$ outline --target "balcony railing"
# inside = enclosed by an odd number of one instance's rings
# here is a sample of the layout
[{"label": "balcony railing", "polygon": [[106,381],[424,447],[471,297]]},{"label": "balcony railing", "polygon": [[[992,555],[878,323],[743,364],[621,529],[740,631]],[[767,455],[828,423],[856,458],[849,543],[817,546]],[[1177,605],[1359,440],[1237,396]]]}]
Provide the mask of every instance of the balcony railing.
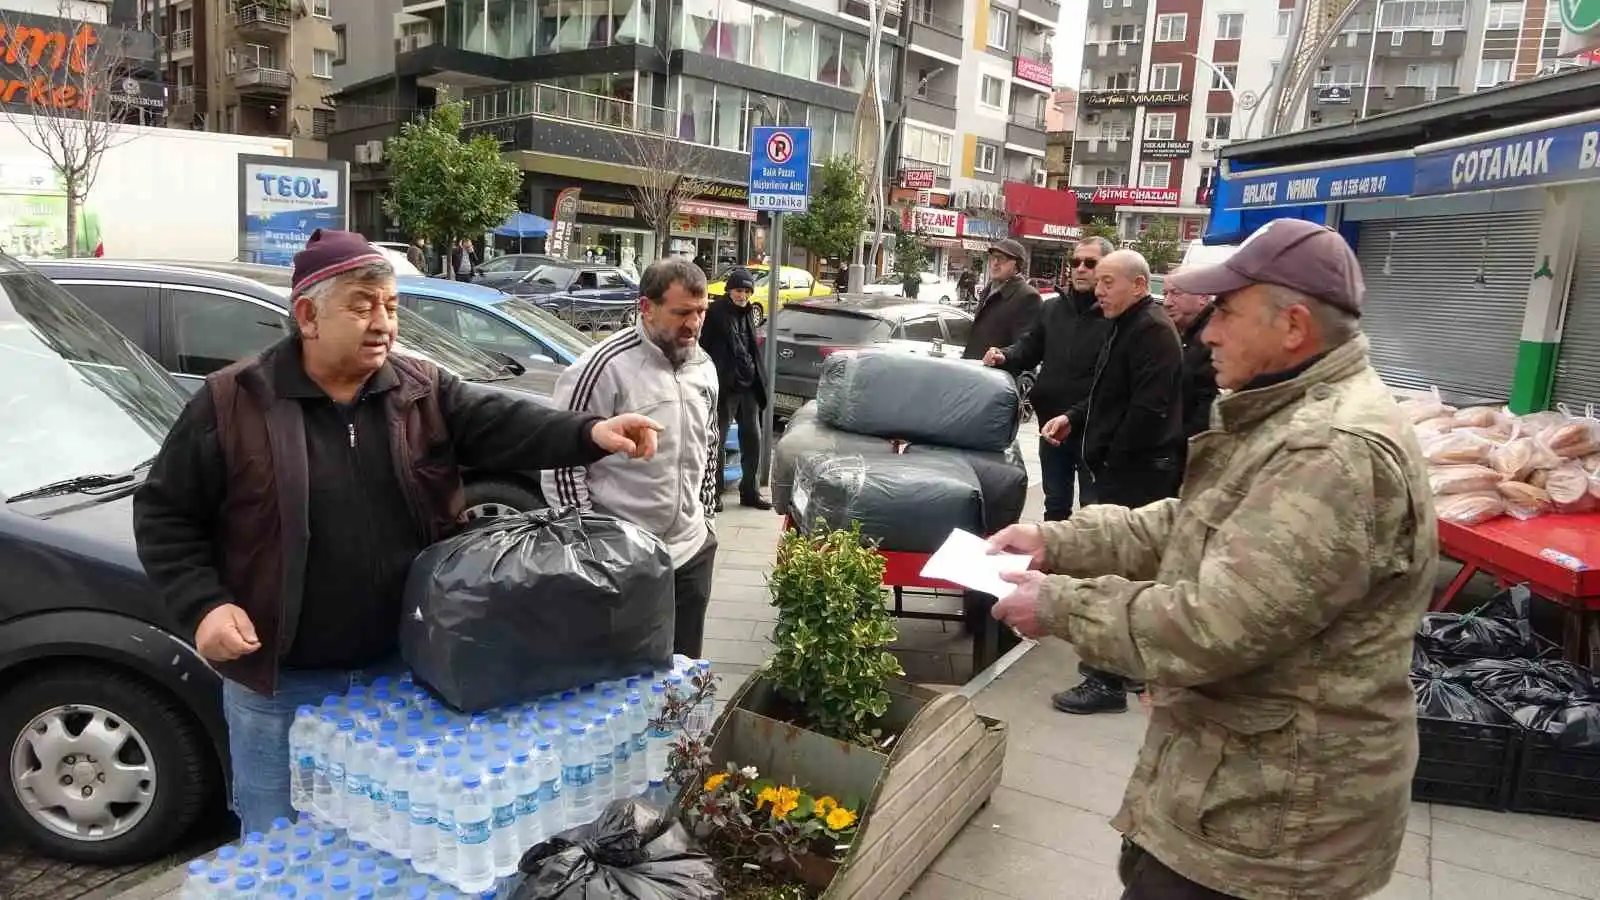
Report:
[{"label": "balcony railing", "polygon": [[1043,64],[1048,65],[1052,63],[1052,54],[1050,48],[1046,46],[1034,47],[1023,45],[1018,47],[1017,53],[1020,57]]},{"label": "balcony railing", "polygon": [[523,84],[469,98],[463,124],[483,124],[539,116],[590,125],[679,137],[679,118],[674,110],[611,97],[543,84]]},{"label": "balcony railing", "polygon": [[909,95],[910,98],[922,100],[931,104],[948,108],[955,108],[958,101],[957,95],[924,87]]},{"label": "balcony railing", "polygon": [[234,85],[237,90],[289,91],[291,87],[292,79],[289,71],[263,66],[248,66],[234,75]]},{"label": "balcony railing", "polygon": [[939,163],[906,157],[901,157],[898,162],[898,169],[902,171],[906,169],[930,169],[934,171],[936,178],[949,178],[951,174],[951,166],[946,163]]},{"label": "balcony railing", "polygon": [[193,45],[193,30],[189,28],[175,30],[171,36],[171,49],[173,53],[191,50]]},{"label": "balcony railing", "polygon": [[1013,111],[1009,116],[1009,121],[1016,126],[1042,131],[1046,129],[1044,114],[1023,111]]},{"label": "balcony railing", "polygon": [[285,29],[291,26],[291,16],[286,4],[253,3],[239,6],[232,17],[236,27],[249,27],[264,26]]},{"label": "balcony railing", "polygon": [[961,37],[963,33],[961,22],[934,12],[931,5],[925,2],[913,3],[908,13],[908,20],[916,24],[921,24],[951,36]]},{"label": "balcony railing", "polygon": [[174,105],[193,105],[196,101],[197,92],[195,85],[185,85],[174,88]]}]

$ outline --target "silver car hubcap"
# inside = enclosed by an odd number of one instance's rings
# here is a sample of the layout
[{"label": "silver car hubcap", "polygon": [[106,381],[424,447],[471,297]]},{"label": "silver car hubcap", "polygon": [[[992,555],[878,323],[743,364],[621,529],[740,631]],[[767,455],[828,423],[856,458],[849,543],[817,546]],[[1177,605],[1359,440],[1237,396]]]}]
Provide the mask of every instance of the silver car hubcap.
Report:
[{"label": "silver car hubcap", "polygon": [[470,506],[464,511],[468,520],[516,515],[522,511],[506,504],[492,501]]},{"label": "silver car hubcap", "polygon": [[142,822],[155,796],[157,776],[150,748],[141,734],[123,719],[102,708],[89,705],[63,705],[46,711],[35,717],[15,740],[11,754],[11,781],[23,807],[34,820],[52,832],[77,841],[101,841],[120,836]]}]

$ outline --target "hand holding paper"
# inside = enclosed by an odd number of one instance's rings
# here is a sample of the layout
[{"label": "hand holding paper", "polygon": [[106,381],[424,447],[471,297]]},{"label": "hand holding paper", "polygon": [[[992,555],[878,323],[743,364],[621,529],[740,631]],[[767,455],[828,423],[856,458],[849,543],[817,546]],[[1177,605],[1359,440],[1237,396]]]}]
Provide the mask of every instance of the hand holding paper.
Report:
[{"label": "hand holding paper", "polygon": [[1025,572],[1030,566],[1031,556],[1024,554],[991,551],[989,542],[965,530],[955,529],[945,543],[928,559],[921,572],[924,577],[940,579],[959,585],[970,590],[1002,598],[1012,593],[1016,586],[1001,578],[1003,574]]}]

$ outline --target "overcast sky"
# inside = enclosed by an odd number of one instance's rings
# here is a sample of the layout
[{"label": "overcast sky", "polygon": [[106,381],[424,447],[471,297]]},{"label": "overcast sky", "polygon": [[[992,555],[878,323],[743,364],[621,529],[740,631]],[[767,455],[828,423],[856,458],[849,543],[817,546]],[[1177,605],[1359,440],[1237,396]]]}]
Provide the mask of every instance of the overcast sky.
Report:
[{"label": "overcast sky", "polygon": [[1067,0],[1062,6],[1062,16],[1057,32],[1053,60],[1054,79],[1057,87],[1077,88],[1082,66],[1081,62],[1084,45],[1083,39],[1087,16],[1083,0]]}]

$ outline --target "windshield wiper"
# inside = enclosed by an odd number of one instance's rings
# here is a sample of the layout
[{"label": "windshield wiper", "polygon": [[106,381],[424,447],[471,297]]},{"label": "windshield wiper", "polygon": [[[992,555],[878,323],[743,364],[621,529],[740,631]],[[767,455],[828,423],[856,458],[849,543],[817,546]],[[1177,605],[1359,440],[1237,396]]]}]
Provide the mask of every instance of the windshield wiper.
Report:
[{"label": "windshield wiper", "polygon": [[134,481],[134,474],[94,474],[75,477],[50,484],[7,497],[6,504],[111,486]]}]

